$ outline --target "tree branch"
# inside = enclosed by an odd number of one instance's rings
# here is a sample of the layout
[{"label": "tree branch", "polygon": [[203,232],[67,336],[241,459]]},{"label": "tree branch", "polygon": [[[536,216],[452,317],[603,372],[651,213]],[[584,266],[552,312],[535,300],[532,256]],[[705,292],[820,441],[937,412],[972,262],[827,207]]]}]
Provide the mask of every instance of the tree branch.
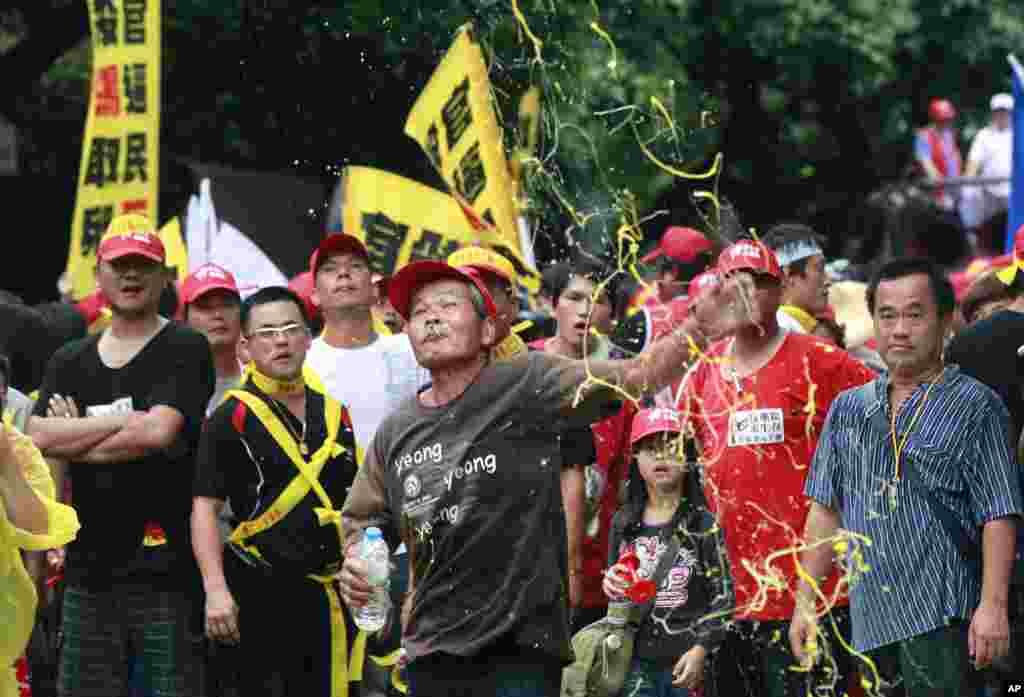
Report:
[{"label": "tree branch", "polygon": [[40,76],[61,56],[73,47],[88,34],[88,10],[85,2],[75,2],[45,11],[24,11],[25,21],[29,22],[28,37],[0,58],[0,71],[5,76],[3,89],[0,93],[0,113],[15,125],[26,126],[29,119],[22,113],[19,104],[34,87]]}]

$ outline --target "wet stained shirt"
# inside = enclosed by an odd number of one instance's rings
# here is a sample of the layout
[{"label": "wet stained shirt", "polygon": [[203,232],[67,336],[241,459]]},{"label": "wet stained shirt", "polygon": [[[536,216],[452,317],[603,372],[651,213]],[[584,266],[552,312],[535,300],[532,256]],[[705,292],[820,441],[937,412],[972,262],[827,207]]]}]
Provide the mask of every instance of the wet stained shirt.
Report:
[{"label": "wet stained shirt", "polygon": [[429,408],[412,398],[382,422],[343,509],[347,535],[355,535],[368,524],[381,527],[393,548],[401,538],[408,546],[414,589],[404,643],[411,659],[435,653],[474,655],[508,638],[563,661],[570,657],[566,581],[566,533],[560,483],[561,462],[558,434],[576,420],[594,420],[600,413],[588,406],[608,398],[596,396],[571,409],[575,389],[586,377],[579,363],[532,351],[511,360],[490,364],[461,397],[443,407]]},{"label": "wet stained shirt", "polygon": [[[803,492],[809,465],[832,400],[841,390],[868,382],[874,374],[844,351],[808,335],[788,334],[772,360],[752,376],[733,379],[729,370],[728,342],[717,343],[687,379],[678,408],[688,415],[696,433],[705,474],[705,493],[710,509],[717,514],[723,530],[736,593],[736,618],[780,621],[792,617],[797,579],[792,556],[784,551],[799,544],[810,503]],[[831,593],[839,577],[833,573],[824,588]]]}]

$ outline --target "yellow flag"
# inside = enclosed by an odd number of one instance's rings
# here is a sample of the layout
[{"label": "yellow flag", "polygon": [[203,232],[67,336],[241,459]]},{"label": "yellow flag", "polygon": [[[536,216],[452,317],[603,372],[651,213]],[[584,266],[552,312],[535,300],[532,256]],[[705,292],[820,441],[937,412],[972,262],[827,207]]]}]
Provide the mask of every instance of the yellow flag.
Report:
[{"label": "yellow flag", "polygon": [[165,247],[166,259],[165,265],[175,270],[177,279],[183,281],[189,274],[188,264],[187,249],[181,234],[180,221],[176,216],[159,230],[158,234]]},{"label": "yellow flag", "polygon": [[510,249],[525,267],[520,251],[514,188],[493,103],[487,68],[481,48],[473,37],[471,25],[464,25],[414,105],[406,121],[405,133],[418,142],[441,174],[454,196],[465,206],[467,214],[480,230],[483,243],[490,245],[500,243]]},{"label": "yellow flag", "polygon": [[515,198],[518,210],[523,213],[527,206],[524,182],[526,163],[530,158],[536,157],[536,152],[539,142],[540,112],[541,107],[540,96],[540,89],[536,86],[531,86],[520,99],[518,114],[519,123],[518,128],[518,144],[510,164],[513,181],[515,188]]},{"label": "yellow flag", "polygon": [[74,299],[82,298],[94,290],[95,253],[100,239],[113,219],[125,213],[138,213],[156,221],[158,208],[161,13],[160,0],[87,0],[93,48],[93,70],[68,260],[66,270]]},{"label": "yellow flag", "polygon": [[[344,170],[342,191],[343,230],[364,240],[370,255],[373,271],[387,276],[408,262],[423,259],[445,260],[453,252],[463,246],[482,243],[479,232],[474,229],[453,197],[437,190],[388,172],[366,167],[348,167]],[[536,272],[513,260],[520,283],[533,291],[540,286]],[[484,244],[514,257],[506,244]]]}]

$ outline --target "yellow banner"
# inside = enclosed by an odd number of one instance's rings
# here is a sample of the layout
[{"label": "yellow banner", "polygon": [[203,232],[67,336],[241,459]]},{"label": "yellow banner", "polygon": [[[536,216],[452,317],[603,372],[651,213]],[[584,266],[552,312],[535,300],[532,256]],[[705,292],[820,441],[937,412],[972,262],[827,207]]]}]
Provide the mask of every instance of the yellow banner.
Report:
[{"label": "yellow banner", "polygon": [[87,0],[93,46],[93,71],[67,269],[73,297],[82,298],[94,289],[95,252],[100,239],[112,219],[124,213],[140,213],[156,223],[159,183],[160,47],[161,43],[160,0]]},{"label": "yellow banner", "polygon": [[175,277],[182,281],[189,275],[187,248],[181,233],[180,220],[176,216],[159,230],[158,234],[165,247],[166,259],[166,266],[175,270]]},{"label": "yellow banner", "polygon": [[457,37],[414,104],[405,124],[405,133],[418,142],[441,174],[454,196],[466,206],[468,214],[480,228],[483,242],[487,244],[503,243],[521,260],[514,188],[493,104],[487,68],[481,48],[472,35],[471,24],[459,29]]},{"label": "yellow banner", "polygon": [[373,271],[387,276],[408,262],[423,259],[444,260],[461,246],[480,243],[512,256],[521,284],[534,293],[539,287],[539,276],[534,270],[525,267],[504,243],[487,244],[466,218],[458,202],[451,196],[408,179],[381,170],[364,167],[347,167],[343,173],[342,196],[343,230],[364,240],[370,255]]}]

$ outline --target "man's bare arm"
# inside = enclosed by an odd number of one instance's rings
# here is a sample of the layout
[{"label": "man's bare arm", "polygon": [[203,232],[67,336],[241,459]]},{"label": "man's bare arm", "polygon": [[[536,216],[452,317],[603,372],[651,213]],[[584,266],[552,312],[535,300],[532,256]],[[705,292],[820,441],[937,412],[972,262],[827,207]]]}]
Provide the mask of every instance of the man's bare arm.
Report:
[{"label": "man's bare arm", "polygon": [[184,417],[178,410],[168,406],[158,405],[148,411],[130,415],[124,427],[115,433],[92,447],[81,456],[81,461],[93,464],[110,464],[136,460],[155,451],[167,449],[173,444],[185,425]]},{"label": "man's bare arm", "polygon": [[[805,541],[808,548],[800,555],[800,563],[806,573],[817,583],[824,579],[831,570],[834,559],[834,548],[831,542],[840,528],[841,520],[840,513],[813,500],[805,523]],[[805,579],[801,579],[798,595],[798,603],[807,603],[806,607],[813,607],[815,593],[813,588]]]},{"label": "man's bare arm", "polygon": [[571,605],[577,607],[582,600],[582,547],[584,530],[585,482],[584,465],[569,465],[564,467],[561,474],[561,487],[566,519],[569,571],[569,584]]},{"label": "man's bare arm", "polygon": [[694,346],[702,347],[706,342],[695,318],[689,317],[679,328],[657,341],[642,353],[632,359],[587,361],[585,373],[598,380],[614,385],[630,395],[652,394],[685,375],[691,362],[691,340]]},{"label": "man's bare arm", "polygon": [[75,418],[33,416],[29,419],[26,430],[44,456],[68,459],[76,458],[119,431],[128,422],[129,414],[112,415]]},{"label": "man's bare arm", "polygon": [[229,643],[237,643],[240,639],[239,608],[227,584],[223,567],[223,545],[218,524],[218,518],[224,506],[224,501],[206,497],[194,497],[191,521],[193,551],[200,569],[206,598],[205,615],[206,634],[212,639]]},{"label": "man's bare arm", "polygon": [[209,593],[213,590],[223,590],[227,588],[223,565],[223,546],[218,523],[218,518],[225,504],[222,500],[205,497],[194,497],[191,519],[192,541],[193,549],[201,574],[205,591]]},{"label": "man's bare arm", "polygon": [[1008,588],[1015,556],[1017,520],[1013,517],[1005,517],[989,521],[984,525],[982,533],[982,586],[981,599],[982,603],[990,603],[1001,608],[1006,608],[1008,600]]}]

